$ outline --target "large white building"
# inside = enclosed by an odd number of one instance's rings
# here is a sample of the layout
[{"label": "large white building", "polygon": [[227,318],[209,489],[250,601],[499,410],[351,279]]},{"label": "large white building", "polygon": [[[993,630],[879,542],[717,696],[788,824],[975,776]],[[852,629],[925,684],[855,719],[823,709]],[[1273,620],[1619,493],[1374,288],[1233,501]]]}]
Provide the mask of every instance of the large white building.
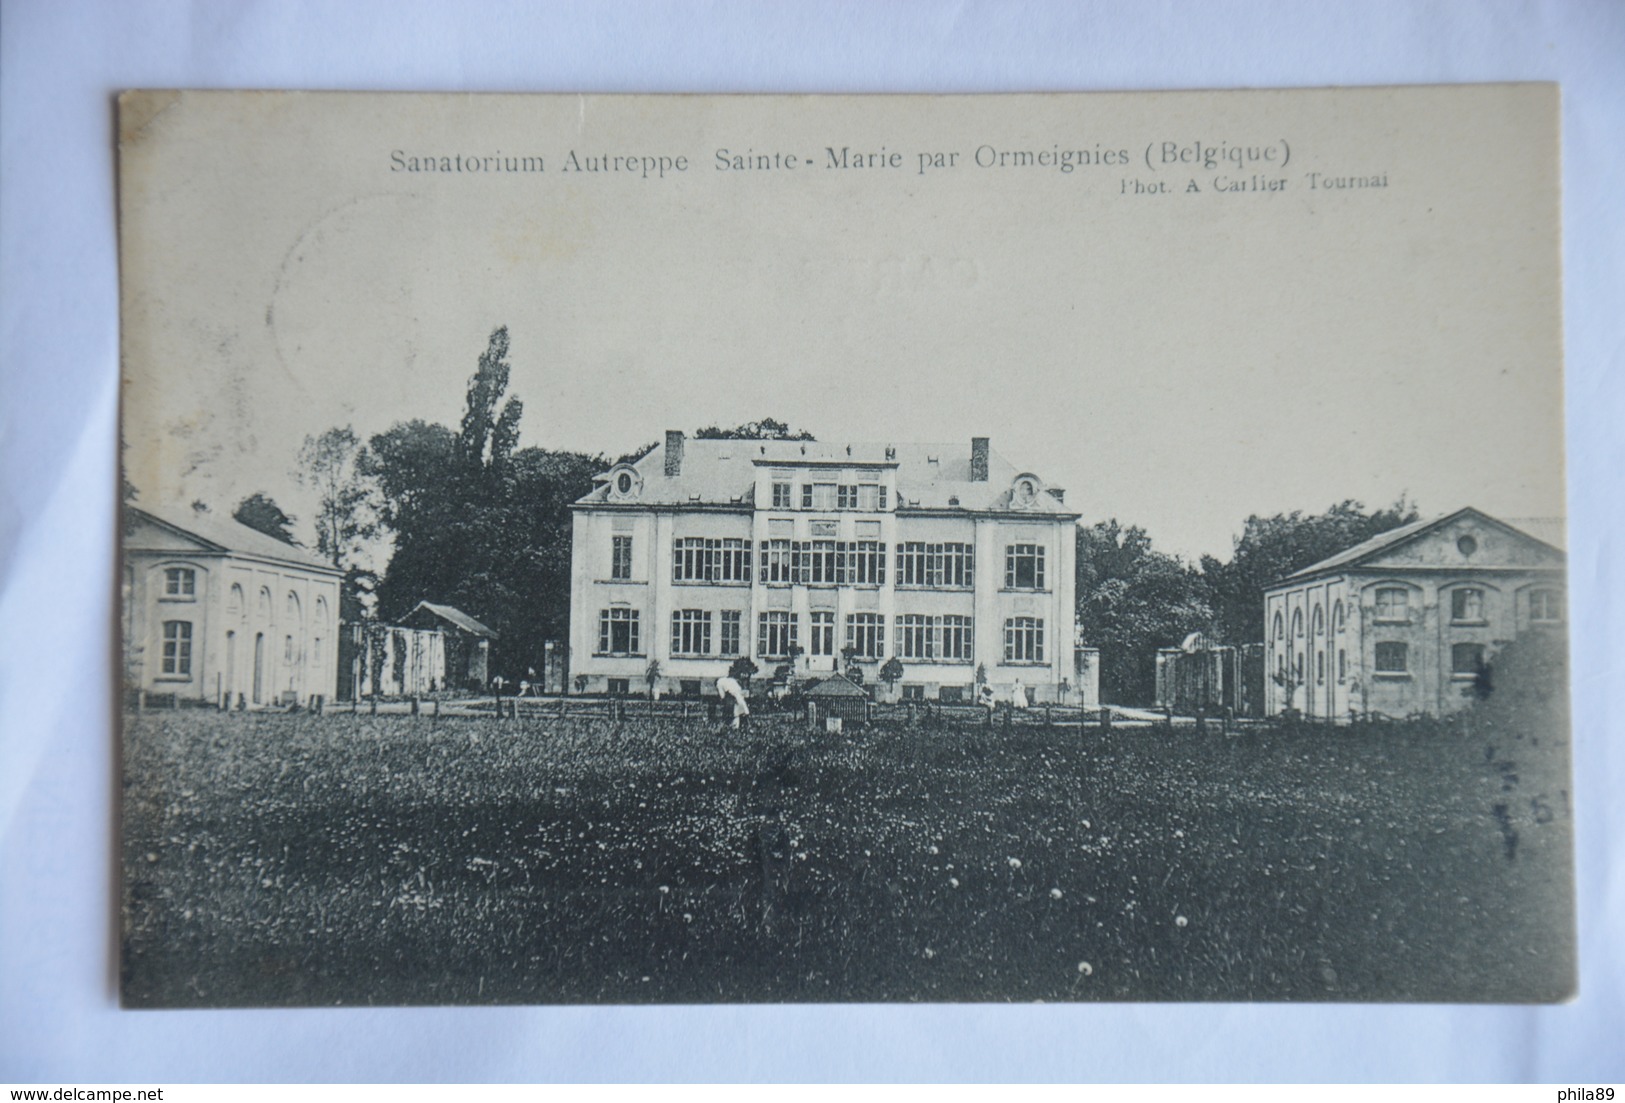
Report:
[{"label": "large white building", "polygon": [[305,705],[317,697],[331,702],[335,693],[341,572],[317,556],[227,518],[200,510],[163,510],[128,507],[123,574],[125,680],[130,688],[225,706]]},{"label": "large white building", "polygon": [[872,685],[886,659],[896,657],[905,670],[895,692],[909,698],[970,701],[980,667],[994,689],[1013,694],[1018,686],[1032,702],[1097,703],[1095,653],[1075,648],[1074,522],[1061,489],[1014,467],[979,437],[961,445],[839,444],[805,441],[697,440],[669,430],[663,444],[635,463],[617,465],[598,478],[597,488],[574,504],[570,674],[588,692],[641,692],[653,661],[661,692],[705,693],[738,656],[750,657],[765,674],[793,660],[798,677],[844,669],[849,648]]},{"label": "large white building", "polygon": [[1321,719],[1346,719],[1351,715],[1447,714],[1468,705],[1477,679],[1503,644],[1531,632],[1565,631],[1565,556],[1560,549],[1478,510],[1467,508],[1439,518],[1401,526],[1298,571],[1265,590],[1266,712],[1272,716],[1290,710]]}]

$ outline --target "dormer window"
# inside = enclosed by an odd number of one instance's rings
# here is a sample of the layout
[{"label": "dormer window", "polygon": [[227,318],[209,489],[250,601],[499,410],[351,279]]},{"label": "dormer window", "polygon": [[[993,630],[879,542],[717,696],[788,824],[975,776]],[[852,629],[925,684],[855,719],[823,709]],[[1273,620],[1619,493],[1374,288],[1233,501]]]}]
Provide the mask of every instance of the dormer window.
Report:
[{"label": "dormer window", "polygon": [[196,589],[195,569],[186,567],[165,568],[164,593],[165,598],[190,599],[195,597]]},{"label": "dormer window", "polygon": [[642,480],[636,469],[623,463],[610,471],[608,492],[609,498],[614,501],[632,501],[639,497],[642,487]]}]

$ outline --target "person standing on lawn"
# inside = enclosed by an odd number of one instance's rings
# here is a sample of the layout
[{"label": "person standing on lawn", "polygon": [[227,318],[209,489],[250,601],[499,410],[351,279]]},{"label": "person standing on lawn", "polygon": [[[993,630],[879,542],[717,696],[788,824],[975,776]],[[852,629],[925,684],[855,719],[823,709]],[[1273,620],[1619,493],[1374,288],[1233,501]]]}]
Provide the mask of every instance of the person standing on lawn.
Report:
[{"label": "person standing on lawn", "polygon": [[735,730],[740,729],[742,719],[748,717],[750,712],[744,691],[740,683],[731,676],[724,676],[717,681],[717,689],[720,697],[726,702],[731,702],[731,719],[729,727]]}]

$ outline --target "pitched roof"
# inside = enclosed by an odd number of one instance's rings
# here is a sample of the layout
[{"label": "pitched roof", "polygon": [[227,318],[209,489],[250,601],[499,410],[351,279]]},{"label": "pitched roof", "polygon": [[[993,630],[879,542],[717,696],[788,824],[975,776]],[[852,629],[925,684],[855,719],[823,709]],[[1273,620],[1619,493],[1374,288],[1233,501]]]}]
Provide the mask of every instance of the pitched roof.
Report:
[{"label": "pitched roof", "polygon": [[196,540],[216,552],[238,553],[333,573],[341,573],[338,568],[306,549],[291,545],[241,523],[233,518],[202,511],[165,507],[143,507],[129,506],[130,511],[154,523]]},{"label": "pitched roof", "polygon": [[424,601],[420,601],[413,611],[424,610],[440,618],[473,635],[495,638],[497,634],[489,627],[455,607]]},{"label": "pitched roof", "polygon": [[[840,443],[786,440],[719,440],[684,438],[680,475],[669,477],[664,474],[666,448],[663,442],[633,464],[644,483],[637,505],[752,505],[757,466],[895,467],[900,508],[1000,511],[1011,509],[1012,483],[1023,472],[990,447],[987,480],[971,481],[971,443]],[[1075,516],[1061,500],[1042,490],[1031,504],[1021,506],[1023,512]],[[607,482],[579,500],[580,505],[609,501]]]},{"label": "pitched roof", "polygon": [[848,678],[841,674],[836,674],[803,690],[803,696],[816,697],[866,697],[865,692]]},{"label": "pitched roof", "polygon": [[1279,581],[1284,582],[1324,573],[1359,564],[1382,552],[1389,550],[1465,516],[1471,516],[1480,522],[1496,526],[1562,554],[1560,549],[1517,528],[1472,507],[1464,508],[1436,518],[1416,521],[1379,534],[1327,558],[1296,571]]}]

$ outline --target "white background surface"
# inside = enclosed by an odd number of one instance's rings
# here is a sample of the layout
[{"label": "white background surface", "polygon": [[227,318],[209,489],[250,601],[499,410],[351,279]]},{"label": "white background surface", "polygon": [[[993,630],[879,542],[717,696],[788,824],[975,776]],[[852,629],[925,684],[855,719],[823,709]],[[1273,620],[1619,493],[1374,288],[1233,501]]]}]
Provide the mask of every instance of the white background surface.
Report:
[{"label": "white background surface", "polygon": [[[1620,475],[1625,472],[1625,286],[1620,253],[1625,224],[1625,3],[1018,3],[816,4],[64,3],[6,0],[0,10],[0,819],[0,1081],[868,1079],[1143,1080],[1542,1080],[1573,1084],[1625,1078],[1625,861],[1625,737],[1617,697],[1623,689]],[[116,1007],[113,684],[117,327],[113,94],[128,86],[541,91],[961,91],[1198,88],[1550,79],[1563,83],[1567,376],[1582,984],[1579,1000],[1559,1008],[1188,1005],[602,1008],[123,1012]]]}]

